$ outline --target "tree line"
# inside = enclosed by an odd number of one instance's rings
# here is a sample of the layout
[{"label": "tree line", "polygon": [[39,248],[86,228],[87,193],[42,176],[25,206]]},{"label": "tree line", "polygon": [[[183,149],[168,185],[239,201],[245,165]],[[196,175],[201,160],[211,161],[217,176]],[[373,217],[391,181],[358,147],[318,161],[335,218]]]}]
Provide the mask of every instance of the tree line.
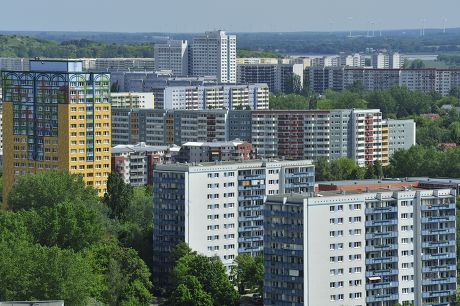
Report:
[{"label": "tree line", "polygon": [[33,58],[38,57],[61,58],[112,58],[121,57],[134,58],[138,57],[145,58],[153,58],[154,54],[153,43],[112,43],[98,42],[85,39],[65,41],[60,43],[55,41],[35,38],[27,36],[9,35],[0,35],[0,57],[24,57]]},{"label": "tree line", "polygon": [[[0,281],[0,300],[41,300],[64,299],[66,305],[74,306],[99,305],[118,305],[122,306],[149,305],[152,301],[152,286],[149,267],[146,263],[150,263],[149,256],[144,248],[152,249],[148,244],[151,229],[151,196],[148,190],[128,190],[129,199],[123,198],[125,209],[120,210],[99,199],[94,189],[87,187],[80,176],[63,171],[49,171],[31,175],[21,176],[13,187],[8,197],[8,208],[0,210]],[[111,182],[111,188],[117,189],[116,184]],[[116,175],[111,180],[117,180]]]}]

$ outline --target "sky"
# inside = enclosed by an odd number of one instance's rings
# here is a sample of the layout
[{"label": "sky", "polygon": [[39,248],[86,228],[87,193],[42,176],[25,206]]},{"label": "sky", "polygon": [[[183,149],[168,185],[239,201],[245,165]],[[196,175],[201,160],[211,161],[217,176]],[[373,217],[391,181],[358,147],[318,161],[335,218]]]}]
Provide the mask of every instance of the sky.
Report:
[{"label": "sky", "polygon": [[116,32],[201,32],[207,30],[222,29],[231,32],[317,31],[334,31],[367,30],[373,22],[375,29],[407,29],[420,28],[424,22],[427,28],[442,28],[444,23],[448,27],[460,27],[460,19],[458,15],[460,8],[460,0],[284,0],[127,0],[80,0],[76,1],[56,0],[16,0],[12,1],[2,0],[0,4],[0,31],[93,31]]}]

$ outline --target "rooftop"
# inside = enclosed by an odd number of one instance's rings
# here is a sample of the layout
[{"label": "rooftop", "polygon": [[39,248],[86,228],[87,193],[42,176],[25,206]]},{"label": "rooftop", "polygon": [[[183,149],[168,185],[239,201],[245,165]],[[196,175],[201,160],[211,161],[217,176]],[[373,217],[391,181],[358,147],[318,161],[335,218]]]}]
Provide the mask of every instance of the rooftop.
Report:
[{"label": "rooftop", "polygon": [[164,151],[169,149],[169,146],[154,146],[146,145],[145,142],[143,142],[133,145],[118,145],[112,148],[112,153],[120,153],[139,152],[155,152]]},{"label": "rooftop", "polygon": [[183,144],[182,146],[194,146],[198,147],[205,146],[213,147],[230,146],[234,146],[242,144],[247,142],[239,140],[240,139],[236,139],[232,141],[222,141],[202,142],[188,142]]}]

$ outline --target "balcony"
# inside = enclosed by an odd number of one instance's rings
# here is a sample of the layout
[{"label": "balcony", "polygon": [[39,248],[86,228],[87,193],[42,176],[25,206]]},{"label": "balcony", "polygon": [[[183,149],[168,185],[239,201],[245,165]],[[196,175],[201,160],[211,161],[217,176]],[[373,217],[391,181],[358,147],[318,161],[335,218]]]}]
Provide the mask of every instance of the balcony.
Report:
[{"label": "balcony", "polygon": [[263,184],[259,184],[261,185],[249,185],[245,186],[241,185],[238,186],[238,190],[256,190],[258,189],[265,190],[266,186]]},{"label": "balcony", "polygon": [[395,231],[388,231],[384,232],[379,232],[367,233],[365,237],[367,239],[385,238],[394,238],[398,236],[398,233]]},{"label": "balcony", "polygon": [[365,222],[365,226],[369,226],[384,225],[395,225],[399,222],[398,221],[397,219],[385,219],[383,220],[373,220],[367,221]]},{"label": "balcony", "polygon": [[455,221],[456,216],[435,216],[431,217],[423,217],[422,219],[422,223],[435,223],[444,222]]},{"label": "balcony", "polygon": [[238,196],[238,201],[257,200],[262,200],[264,199],[264,195],[245,195],[243,196]]},{"label": "balcony", "polygon": [[399,295],[397,294],[380,294],[382,295],[378,295],[370,296],[366,297],[366,302],[368,303],[386,301],[396,301],[399,299]]},{"label": "balcony", "polygon": [[441,272],[452,271],[456,271],[456,266],[454,265],[445,265],[443,266],[427,266],[422,268],[422,272],[424,273],[435,272]]},{"label": "balcony", "polygon": [[449,259],[456,258],[456,254],[454,253],[437,253],[435,254],[428,254],[422,255],[422,260],[432,260]]},{"label": "balcony", "polygon": [[375,289],[397,287],[399,286],[399,282],[395,281],[396,282],[382,282],[366,284],[366,290],[370,290]]},{"label": "balcony", "polygon": [[454,228],[444,228],[442,229],[428,229],[422,230],[422,235],[430,235],[447,234],[452,234],[456,232]]},{"label": "balcony", "polygon": [[443,241],[436,241],[422,242],[422,247],[425,248],[443,247],[448,246],[454,246],[456,245],[456,241],[454,240],[445,240]]},{"label": "balcony", "polygon": [[367,208],[365,209],[365,213],[368,214],[382,213],[393,212],[397,212],[397,207],[392,207],[388,206],[390,207],[383,207]]},{"label": "balcony", "polygon": [[242,222],[245,221],[261,221],[263,220],[263,216],[261,215],[257,216],[242,216],[238,217],[238,221]]},{"label": "balcony", "polygon": [[286,178],[299,177],[311,176],[312,178],[314,175],[314,171],[308,171],[306,172],[300,172],[290,173],[286,173],[285,176]]},{"label": "balcony", "polygon": [[397,269],[382,269],[380,270],[366,271],[366,277],[375,276],[380,276],[393,275],[397,275],[399,274],[399,270]]},{"label": "balcony", "polygon": [[421,209],[425,211],[440,210],[454,209],[456,208],[455,203],[451,203],[447,204],[441,204],[423,205],[422,204]]},{"label": "balcony", "polygon": [[239,237],[238,240],[239,243],[246,242],[252,242],[259,241],[263,241],[263,236],[257,236],[255,237]]},{"label": "balcony", "polygon": [[367,252],[378,251],[395,250],[399,247],[398,246],[397,243],[393,244],[379,245],[367,246],[365,247],[365,251]]},{"label": "balcony", "polygon": [[396,256],[385,256],[387,257],[383,257],[367,258],[365,261],[366,265],[369,264],[387,263],[394,262],[398,262],[398,257]]},{"label": "balcony", "polygon": [[457,294],[455,290],[443,290],[441,291],[435,291],[423,292],[422,295],[423,298],[429,298],[440,297],[444,297]]},{"label": "balcony", "polygon": [[238,249],[238,253],[247,253],[262,252],[263,250],[263,246],[259,246],[257,247],[250,247],[240,248]]},{"label": "balcony", "polygon": [[240,175],[238,176],[238,180],[265,180],[265,178],[266,178],[264,174],[252,174],[248,175]]},{"label": "balcony", "polygon": [[445,284],[451,283],[455,284],[456,282],[457,281],[455,277],[448,277],[444,278],[437,278],[425,279],[422,281],[422,285],[428,285]]}]

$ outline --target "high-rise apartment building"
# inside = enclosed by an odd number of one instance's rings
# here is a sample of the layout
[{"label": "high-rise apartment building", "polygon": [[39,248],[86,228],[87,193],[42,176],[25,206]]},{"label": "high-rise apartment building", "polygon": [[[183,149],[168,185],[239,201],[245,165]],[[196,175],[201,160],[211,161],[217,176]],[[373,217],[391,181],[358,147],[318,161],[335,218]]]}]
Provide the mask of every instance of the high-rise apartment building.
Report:
[{"label": "high-rise apartment building", "polygon": [[389,161],[389,153],[400,148],[408,148],[415,143],[414,134],[401,134],[396,126],[402,124],[414,127],[412,120],[407,121],[393,120],[390,129],[383,119],[380,110],[375,109],[365,110],[358,109],[338,110],[283,110],[273,111],[265,110],[257,111],[213,109],[196,111],[184,110],[112,109],[113,144],[134,144],[145,141],[148,145],[181,145],[187,142],[231,141],[237,139],[251,143],[255,155],[263,158],[312,159],[326,158],[332,160],[342,157],[352,158],[363,166],[378,160],[385,164]]},{"label": "high-rise apartment building", "polygon": [[268,85],[270,92],[288,92],[293,90],[294,83],[294,79],[298,78],[300,89],[303,86],[304,64],[298,63],[284,63],[280,60],[274,64],[272,63],[262,63],[258,62],[254,63],[250,61],[237,64],[237,79],[238,83],[246,84],[257,83],[264,83]]},{"label": "high-rise apartment building", "polygon": [[[163,100],[162,105],[164,109],[181,109],[194,110],[217,109],[261,110],[269,108],[269,87],[265,84],[237,85],[233,84],[231,85],[214,85],[192,86],[169,86],[164,88],[163,93]],[[161,107],[160,103],[156,103],[157,109]]]},{"label": "high-rise apartment building", "polygon": [[364,110],[349,109],[345,110],[290,111],[256,111],[252,113],[252,133],[251,142],[255,151],[258,156],[269,157],[282,156],[293,159],[309,159],[316,160],[320,158],[324,158],[333,160],[342,157],[348,157],[353,159],[360,165],[367,165],[379,160],[384,164],[388,164],[388,137],[386,128],[383,124],[381,111],[376,109]]},{"label": "high-rise apartment building", "polygon": [[427,93],[435,91],[445,96],[449,94],[450,90],[455,87],[460,86],[460,69],[437,69],[433,68],[421,69],[374,69],[362,68],[340,67],[322,67],[310,67],[308,70],[306,84],[312,90],[319,93],[323,93],[328,89],[332,89],[338,91],[344,90],[355,82],[361,83],[365,90],[372,91],[388,89],[393,86],[401,86],[413,91],[421,91]]},{"label": "high-rise apartment building", "polygon": [[131,71],[154,71],[154,67],[155,59],[151,58],[83,58],[78,60],[83,61],[83,68],[85,71],[106,72]]},{"label": "high-rise apartment building", "polygon": [[310,195],[290,195],[268,196],[264,209],[264,263],[265,271],[264,294],[264,305],[350,305],[387,306],[399,304],[420,305],[449,305],[457,290],[456,253],[456,192],[452,189],[425,190],[411,187],[392,189],[387,187],[375,190],[326,191]]},{"label": "high-rise apartment building", "polygon": [[82,63],[78,61],[37,60],[30,62],[30,71],[2,71],[3,103],[4,173],[3,194],[5,200],[16,178],[21,175],[55,169],[60,169],[83,175],[84,183],[95,188],[101,196],[106,190],[106,182],[111,169],[110,161],[111,137],[110,74],[82,72]]},{"label": "high-rise apartment building", "polygon": [[310,161],[270,161],[253,160],[241,162],[222,162],[193,164],[169,164],[157,165],[154,172],[153,224],[154,222],[153,241],[154,279],[166,285],[171,283],[170,274],[173,265],[171,252],[178,242],[185,241],[193,250],[208,256],[218,256],[227,268],[233,266],[235,257],[240,253],[261,254],[263,250],[263,218],[262,213],[264,198],[268,195],[283,193],[297,193],[313,191],[314,185],[314,167]]},{"label": "high-rise apartment building", "polygon": [[388,153],[390,157],[398,150],[408,150],[412,146],[416,144],[416,123],[412,120],[401,120],[387,119],[383,124],[387,127],[388,131]]},{"label": "high-rise apartment building", "polygon": [[166,70],[170,70],[173,75],[180,76],[186,76],[189,74],[188,70],[189,66],[188,55],[189,52],[188,47],[188,42],[185,40],[169,40],[163,43],[157,43],[154,45],[155,71]]},{"label": "high-rise apartment building", "polygon": [[236,35],[228,35],[223,31],[218,31],[206,32],[201,35],[194,36],[192,41],[190,65],[191,69],[190,74],[197,76],[217,76],[218,82],[221,83],[236,83]]},{"label": "high-rise apartment building", "polygon": [[115,92],[117,93],[111,92],[111,104],[112,108],[139,108],[154,109],[154,97],[153,93],[143,92]]}]

